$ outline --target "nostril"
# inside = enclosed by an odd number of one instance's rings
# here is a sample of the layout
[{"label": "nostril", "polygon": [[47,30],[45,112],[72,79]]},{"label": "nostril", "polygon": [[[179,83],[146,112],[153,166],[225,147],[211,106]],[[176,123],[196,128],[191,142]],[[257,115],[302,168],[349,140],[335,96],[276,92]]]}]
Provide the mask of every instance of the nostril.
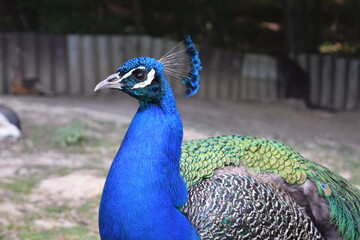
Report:
[{"label": "nostril", "polygon": [[109,83],[117,82],[120,78],[119,74],[118,73],[114,73],[116,74],[113,74],[109,76],[106,78],[106,82]]},{"label": "nostril", "polygon": [[113,82],[117,80],[117,78],[115,77],[112,78],[107,81],[109,82]]}]

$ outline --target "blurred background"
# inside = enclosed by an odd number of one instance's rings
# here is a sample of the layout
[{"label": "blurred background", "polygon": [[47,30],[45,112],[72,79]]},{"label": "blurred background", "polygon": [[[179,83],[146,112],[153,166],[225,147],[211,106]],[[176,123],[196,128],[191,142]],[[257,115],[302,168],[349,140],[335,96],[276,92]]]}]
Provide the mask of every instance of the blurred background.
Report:
[{"label": "blurred background", "polygon": [[96,0],[62,1],[39,0],[23,1],[2,1],[0,19],[0,54],[1,60],[0,93],[21,93],[26,92],[48,94],[92,94],[93,84],[114,70],[125,60],[142,55],[158,58],[178,42],[184,34],[189,34],[200,47],[204,69],[202,75],[206,82],[199,94],[200,98],[218,100],[277,100],[287,98],[294,98],[303,100],[307,106],[316,109],[339,110],[348,110],[359,109],[359,60],[360,20],[358,15],[360,4],[357,0],[310,1],[312,0],[240,1],[150,1],[102,1]]},{"label": "blurred background", "polygon": [[185,132],[184,140],[227,134],[246,135],[265,137],[289,145],[309,159],[322,164],[341,175],[356,185],[360,185],[360,17],[360,2],[356,0],[216,0],[210,1],[168,0],[124,0],[0,0],[0,138],[3,130],[12,130],[0,144],[0,239],[22,240],[29,239],[98,239],[97,220],[98,203],[106,173],[137,106],[137,101],[119,92],[111,91],[93,92],[96,83],[112,73],[127,59],[140,56],[159,58],[178,43],[184,34],[190,35],[199,49],[203,67],[199,94],[186,100],[182,84],[170,80],[184,124]]}]

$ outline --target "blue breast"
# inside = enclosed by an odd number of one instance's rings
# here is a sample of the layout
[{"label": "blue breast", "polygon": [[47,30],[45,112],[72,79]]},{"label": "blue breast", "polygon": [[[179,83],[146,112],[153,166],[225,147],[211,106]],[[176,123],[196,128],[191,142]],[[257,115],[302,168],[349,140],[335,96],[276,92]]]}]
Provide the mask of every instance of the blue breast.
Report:
[{"label": "blue breast", "polygon": [[194,228],[177,208],[185,204],[187,193],[186,187],[179,173],[180,148],[182,139],[182,126],[180,118],[175,108],[170,108],[170,104],[166,106],[150,105],[148,106],[141,106],[132,121],[120,148],[111,166],[104,188],[99,211],[99,226],[101,238],[106,240],[117,239],[149,239],[176,239],[181,240],[198,239]]}]

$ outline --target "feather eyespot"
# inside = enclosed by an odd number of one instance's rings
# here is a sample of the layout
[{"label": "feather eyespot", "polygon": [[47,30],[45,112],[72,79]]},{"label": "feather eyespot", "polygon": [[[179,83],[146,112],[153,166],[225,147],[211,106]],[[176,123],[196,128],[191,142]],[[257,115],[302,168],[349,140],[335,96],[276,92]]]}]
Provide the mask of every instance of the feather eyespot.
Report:
[{"label": "feather eyespot", "polygon": [[146,78],[146,73],[139,69],[137,69],[132,72],[132,76],[136,81],[140,82],[145,80]]},{"label": "feather eyespot", "polygon": [[321,187],[325,195],[328,196],[331,194],[331,190],[330,187],[329,187],[325,184],[320,184]]}]

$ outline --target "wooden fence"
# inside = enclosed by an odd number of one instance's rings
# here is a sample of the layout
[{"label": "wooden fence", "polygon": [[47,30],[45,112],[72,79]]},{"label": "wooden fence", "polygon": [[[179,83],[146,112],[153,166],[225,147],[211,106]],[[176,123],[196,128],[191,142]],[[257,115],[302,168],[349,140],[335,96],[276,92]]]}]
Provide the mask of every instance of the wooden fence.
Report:
[{"label": "wooden fence", "polygon": [[332,55],[308,55],[302,54],[297,57],[298,62],[309,75],[310,83],[310,98],[312,102],[320,106],[330,107],[334,109],[345,109],[349,110],[360,109],[360,60],[354,58],[336,57]]},{"label": "wooden fence", "polygon": [[[93,89],[96,84],[118,68],[124,61],[130,58],[140,56],[150,56],[158,59],[178,42],[145,36],[95,35],[51,35],[28,33],[0,33],[0,93],[9,93],[11,82],[16,75],[23,79],[37,79],[41,85],[57,94],[74,94],[94,95]],[[284,97],[284,89],[277,63],[277,59],[268,55],[247,53],[216,49],[200,45],[200,55],[203,67],[201,74],[201,87],[197,97],[214,100],[247,101],[277,100]],[[340,58],[329,55],[306,55],[300,54],[297,58],[298,62],[306,71],[310,78],[310,100],[318,106],[330,107],[334,109],[360,109],[360,100],[359,59]],[[175,94],[182,95],[184,91],[181,83],[175,83],[171,81]],[[99,94],[108,94],[109,90]]]}]

